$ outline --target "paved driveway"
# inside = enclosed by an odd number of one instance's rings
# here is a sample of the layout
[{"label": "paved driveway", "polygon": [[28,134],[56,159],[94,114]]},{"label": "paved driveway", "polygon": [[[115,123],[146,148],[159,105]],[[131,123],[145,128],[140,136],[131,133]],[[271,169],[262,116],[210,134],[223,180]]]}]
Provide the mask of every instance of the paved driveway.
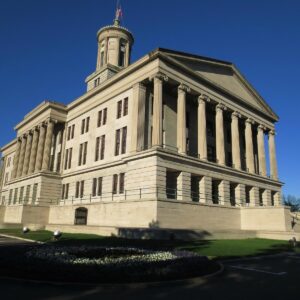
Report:
[{"label": "paved driveway", "polygon": [[2,279],[0,281],[0,299],[28,299],[51,300],[104,299],[137,299],[141,300],[148,299],[179,299],[183,300],[196,299],[249,299],[253,300],[262,299],[298,299],[300,295],[300,256],[292,255],[282,255],[273,257],[257,259],[249,259],[242,261],[234,261],[225,263],[225,272],[221,275],[217,277],[208,279],[194,279],[187,282],[181,282],[149,284],[87,286],[38,283],[14,281]]}]

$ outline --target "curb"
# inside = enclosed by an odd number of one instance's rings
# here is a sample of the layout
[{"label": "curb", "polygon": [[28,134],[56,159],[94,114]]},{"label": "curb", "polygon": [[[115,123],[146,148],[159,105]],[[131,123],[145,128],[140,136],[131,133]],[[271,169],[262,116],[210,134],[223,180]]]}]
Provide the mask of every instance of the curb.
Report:
[{"label": "curb", "polygon": [[0,236],[4,237],[9,238],[20,240],[33,243],[41,244],[45,244],[44,242],[38,241],[33,240],[19,237],[10,235],[2,234],[0,234]]},{"label": "curb", "polygon": [[0,279],[9,280],[20,282],[25,282],[37,284],[47,284],[60,286],[69,285],[74,286],[72,285],[81,286],[94,286],[92,287],[98,286],[107,287],[128,286],[137,286],[141,287],[146,286],[157,286],[167,284],[176,284],[174,283],[182,284],[186,284],[194,282],[195,280],[208,279],[221,275],[224,272],[225,268],[223,264],[219,262],[214,262],[219,266],[219,270],[213,273],[201,276],[187,278],[185,279],[170,280],[156,281],[141,282],[117,283],[95,283],[73,282],[60,282],[45,280],[46,281],[41,280],[27,279],[19,278],[4,276],[0,276]]}]

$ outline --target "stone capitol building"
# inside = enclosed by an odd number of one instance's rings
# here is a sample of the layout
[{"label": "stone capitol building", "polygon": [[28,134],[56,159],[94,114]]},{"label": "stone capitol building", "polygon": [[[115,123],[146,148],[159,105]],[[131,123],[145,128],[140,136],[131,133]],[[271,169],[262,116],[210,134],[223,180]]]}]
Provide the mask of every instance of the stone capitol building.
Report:
[{"label": "stone capitol building", "polygon": [[27,226],[33,228],[59,229],[66,232],[87,232],[107,235],[114,234],[121,235],[136,230],[162,233],[167,231],[186,232],[217,237],[228,236],[251,236],[281,238],[289,238],[298,227],[291,225],[291,216],[288,208],[281,205],[281,182],[278,178],[275,141],[275,127],[278,117],[265,101],[232,63],[177,51],[159,48],[131,63],[130,58],[134,39],[132,33],[120,25],[120,20],[116,18],[113,25],[102,27],[97,34],[98,48],[96,70],[86,78],[87,92],[67,105],[52,101],[44,101],[30,112],[15,126],[16,138],[1,148],[2,156],[0,184],[0,226]]}]

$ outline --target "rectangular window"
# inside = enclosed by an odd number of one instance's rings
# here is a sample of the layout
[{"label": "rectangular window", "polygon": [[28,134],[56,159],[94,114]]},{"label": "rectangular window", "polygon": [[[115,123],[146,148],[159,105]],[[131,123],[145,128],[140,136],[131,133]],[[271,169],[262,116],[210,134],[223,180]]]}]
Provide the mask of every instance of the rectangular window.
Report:
[{"label": "rectangular window", "polygon": [[84,134],[85,126],[85,119],[83,119],[81,125],[81,134]]},{"label": "rectangular window", "polygon": [[82,158],[83,148],[83,144],[80,144],[78,161],[78,165],[81,166],[82,162]]},{"label": "rectangular window", "polygon": [[57,155],[56,170],[56,172],[60,172],[61,157],[61,152],[58,152]]},{"label": "rectangular window", "polygon": [[65,199],[65,184],[63,184],[62,187],[62,191],[61,198],[64,199]]},{"label": "rectangular window", "polygon": [[33,185],[32,201],[32,203],[35,203],[37,198],[37,194],[38,184],[37,183]]},{"label": "rectangular window", "polygon": [[122,130],[122,147],[121,152],[122,154],[126,153],[126,148],[127,132],[127,127],[123,127]]},{"label": "rectangular window", "polygon": [[99,177],[98,179],[97,194],[99,196],[103,195],[102,194],[102,177]]},{"label": "rectangular window", "polygon": [[7,167],[9,167],[10,166],[11,158],[12,157],[9,157],[7,163]]},{"label": "rectangular window", "polygon": [[90,117],[87,117],[86,122],[86,128],[85,132],[87,133],[89,131],[89,127]]},{"label": "rectangular window", "polygon": [[70,148],[69,150],[69,154],[68,169],[72,168],[71,167],[72,161],[72,148]]},{"label": "rectangular window", "polygon": [[24,194],[24,187],[25,186],[21,187],[20,192],[19,199],[19,203],[22,203]]},{"label": "rectangular window", "polygon": [[100,127],[102,122],[102,110],[98,112],[98,118],[97,123],[97,127]]},{"label": "rectangular window", "polygon": [[67,140],[70,140],[71,138],[71,126],[68,127],[67,136]]},{"label": "rectangular window", "polygon": [[98,161],[99,160],[99,156],[100,142],[100,137],[97,137],[96,140],[95,155],[95,161]]},{"label": "rectangular window", "polygon": [[15,188],[14,193],[13,205],[14,204],[16,204],[18,195],[18,188]]},{"label": "rectangular window", "polygon": [[9,204],[13,203],[12,202],[13,190],[14,189],[10,189],[9,194]]},{"label": "rectangular window", "polygon": [[68,167],[68,161],[69,149],[66,149],[65,154],[65,160],[64,169],[66,170]]},{"label": "rectangular window", "polygon": [[24,198],[25,201],[23,202],[28,203],[29,201],[30,191],[31,187],[32,186],[28,185],[26,187],[25,200]]},{"label": "rectangular window", "polygon": [[76,198],[80,197],[79,196],[80,182],[76,182],[75,197]]},{"label": "rectangular window", "polygon": [[85,165],[86,164],[87,150],[87,144],[89,143],[85,142],[84,144],[83,157],[82,164]]},{"label": "rectangular window", "polygon": [[119,175],[115,174],[113,176],[113,183],[112,192],[113,194],[117,194],[118,180],[118,176]]},{"label": "rectangular window", "polygon": [[72,125],[72,129],[71,138],[73,139],[74,138],[75,130],[75,124]]},{"label": "rectangular window", "polygon": [[120,143],[120,134],[121,132],[119,128],[118,130],[116,130],[115,145],[115,156],[119,155]]},{"label": "rectangular window", "polygon": [[80,184],[80,198],[83,198],[84,194],[84,181],[81,181]]},{"label": "rectangular window", "polygon": [[125,173],[120,173],[119,178],[119,192],[120,194],[124,193],[125,176]]},{"label": "rectangular window", "polygon": [[67,183],[65,189],[65,199],[68,199],[69,195],[69,183]]},{"label": "rectangular window", "polygon": [[105,125],[107,121],[107,109],[106,107],[103,111],[103,125]]},{"label": "rectangular window", "polygon": [[92,191],[92,196],[95,197],[97,193],[97,178],[93,178]]},{"label": "rectangular window", "polygon": [[5,174],[5,178],[4,185],[6,185],[8,181],[9,172],[8,174],[8,172]]},{"label": "rectangular window", "polygon": [[129,115],[128,114],[128,98],[127,96],[124,100],[123,109],[123,116]]},{"label": "rectangular window", "polygon": [[101,143],[100,158],[101,160],[104,159],[105,147],[105,135],[102,135],[101,138]]},{"label": "rectangular window", "polygon": [[122,100],[121,100],[117,102],[117,119],[121,117],[122,111]]}]

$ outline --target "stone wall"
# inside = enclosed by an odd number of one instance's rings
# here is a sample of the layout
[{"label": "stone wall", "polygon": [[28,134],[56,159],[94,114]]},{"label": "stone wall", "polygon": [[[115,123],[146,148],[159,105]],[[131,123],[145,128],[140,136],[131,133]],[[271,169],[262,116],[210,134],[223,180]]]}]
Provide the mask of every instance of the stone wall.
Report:
[{"label": "stone wall", "polygon": [[202,204],[194,202],[181,202],[169,200],[158,201],[157,216],[158,225],[160,228],[185,229],[193,229],[209,231],[218,230],[239,230],[241,226],[240,209],[235,207]]},{"label": "stone wall", "polygon": [[281,231],[292,230],[291,222],[292,220],[289,209],[290,208],[278,206],[276,207],[243,207],[241,210],[241,230],[260,230]]},{"label": "stone wall", "polygon": [[156,221],[156,201],[152,200],[143,201],[135,200],[137,201],[128,200],[124,201],[92,203],[73,205],[51,206],[49,214],[49,224],[73,225],[75,218],[75,209],[79,207],[84,207],[88,209],[88,214],[87,225],[98,226],[128,227],[141,227],[145,228]]}]

